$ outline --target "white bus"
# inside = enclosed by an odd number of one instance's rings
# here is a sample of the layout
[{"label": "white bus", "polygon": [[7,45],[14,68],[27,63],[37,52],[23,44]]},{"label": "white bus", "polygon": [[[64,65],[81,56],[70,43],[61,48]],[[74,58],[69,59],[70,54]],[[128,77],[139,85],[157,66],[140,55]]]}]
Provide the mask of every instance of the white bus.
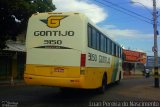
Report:
[{"label": "white bus", "polygon": [[54,86],[63,88],[66,87],[74,88],[91,89],[99,88],[104,93],[106,85],[114,82],[119,81],[123,78],[122,65],[122,49],[120,45],[112,40],[88,19],[84,14],[71,12],[59,13],[51,12],[53,13],[41,13],[33,14],[29,20],[26,39],[27,54],[26,69],[24,75],[24,79],[27,84],[38,85]]}]

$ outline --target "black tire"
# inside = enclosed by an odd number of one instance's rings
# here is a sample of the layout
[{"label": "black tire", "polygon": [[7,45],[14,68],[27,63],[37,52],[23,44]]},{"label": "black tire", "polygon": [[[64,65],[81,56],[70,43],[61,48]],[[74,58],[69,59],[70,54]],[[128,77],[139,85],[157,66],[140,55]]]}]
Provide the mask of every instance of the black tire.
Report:
[{"label": "black tire", "polygon": [[99,89],[99,93],[101,94],[105,93],[106,88],[107,84],[106,86],[107,79],[105,75],[104,75],[102,80],[102,84],[100,88]]}]

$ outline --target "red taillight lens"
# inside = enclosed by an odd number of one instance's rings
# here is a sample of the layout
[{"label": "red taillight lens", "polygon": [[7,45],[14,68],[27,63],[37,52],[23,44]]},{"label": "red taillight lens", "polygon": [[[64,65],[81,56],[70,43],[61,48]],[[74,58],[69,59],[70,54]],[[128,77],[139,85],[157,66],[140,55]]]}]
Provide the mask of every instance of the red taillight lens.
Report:
[{"label": "red taillight lens", "polygon": [[86,54],[81,54],[81,67],[85,67],[86,63]]}]

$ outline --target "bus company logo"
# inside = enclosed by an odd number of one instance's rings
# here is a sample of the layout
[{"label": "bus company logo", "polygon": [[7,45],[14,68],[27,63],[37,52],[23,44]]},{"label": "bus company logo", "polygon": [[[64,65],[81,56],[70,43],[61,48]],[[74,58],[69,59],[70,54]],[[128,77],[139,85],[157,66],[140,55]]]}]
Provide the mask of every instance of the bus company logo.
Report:
[{"label": "bus company logo", "polygon": [[60,24],[61,20],[67,17],[68,16],[50,16],[50,18],[49,16],[47,20],[45,19],[40,20],[45,23],[45,25],[46,23],[48,27],[52,28],[56,28],[60,26]]}]

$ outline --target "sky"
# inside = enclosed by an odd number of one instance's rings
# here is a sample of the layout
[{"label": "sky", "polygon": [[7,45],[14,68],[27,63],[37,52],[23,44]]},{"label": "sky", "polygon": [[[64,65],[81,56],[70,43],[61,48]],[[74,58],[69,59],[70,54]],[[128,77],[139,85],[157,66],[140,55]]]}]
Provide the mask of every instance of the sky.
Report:
[{"label": "sky", "polygon": [[[123,48],[137,51],[141,51],[146,52],[148,56],[152,56],[155,54],[152,52],[152,48],[154,44],[154,40],[153,25],[152,26],[153,20],[152,12],[153,10],[153,0],[52,0],[55,5],[57,9],[54,11],[61,12],[80,12],[85,14],[98,26],[112,38],[116,41],[123,46]],[[158,23],[160,20],[160,0],[156,0],[157,2],[157,9],[159,17],[158,18]],[[160,55],[160,35],[158,35],[158,47],[159,57]],[[159,23],[157,30],[160,30],[160,25]]]}]

